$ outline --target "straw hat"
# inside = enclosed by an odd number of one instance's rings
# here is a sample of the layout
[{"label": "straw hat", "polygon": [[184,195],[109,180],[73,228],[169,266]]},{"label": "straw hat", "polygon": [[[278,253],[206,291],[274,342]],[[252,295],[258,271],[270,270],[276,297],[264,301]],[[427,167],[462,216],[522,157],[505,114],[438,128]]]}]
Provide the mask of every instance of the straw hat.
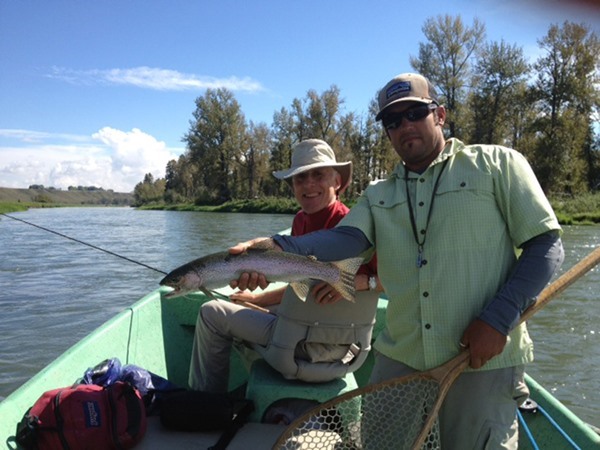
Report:
[{"label": "straw hat", "polygon": [[325,141],[317,139],[309,139],[300,142],[293,148],[291,166],[289,169],[272,172],[274,176],[279,179],[284,180],[291,184],[291,178],[295,175],[320,167],[333,167],[341,176],[341,186],[337,193],[343,192],[349,186],[352,170],[352,162],[337,162],[334,152],[331,148]]}]

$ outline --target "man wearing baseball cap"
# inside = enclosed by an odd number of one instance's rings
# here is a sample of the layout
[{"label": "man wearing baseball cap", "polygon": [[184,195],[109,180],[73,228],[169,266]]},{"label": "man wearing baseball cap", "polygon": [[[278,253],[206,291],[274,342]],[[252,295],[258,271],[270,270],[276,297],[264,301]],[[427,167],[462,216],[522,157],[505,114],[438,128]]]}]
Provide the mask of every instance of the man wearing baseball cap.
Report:
[{"label": "man wearing baseball cap", "polygon": [[[521,313],[531,305],[563,261],[563,252],[558,221],[526,159],[517,151],[498,145],[467,145],[455,138],[446,139],[443,129],[446,117],[446,111],[432,84],[421,74],[403,73],[390,80],[379,93],[377,116],[401,161],[388,179],[372,183],[336,228],[299,237],[273,236],[275,246],[289,252],[313,254],[320,260],[336,260],[353,256],[369,248],[377,251],[380,281],[389,299],[385,328],[375,341],[376,359],[370,382],[374,383],[439,366],[467,348],[470,353],[470,368],[454,382],[439,413],[441,444],[443,449],[516,449],[518,445],[517,405],[528,395],[524,380],[524,365],[533,360],[533,346],[525,324],[518,325]],[[259,274],[245,274],[236,281],[239,288],[251,288],[265,283]],[[260,238],[230,248],[232,254],[257,242]]]}]

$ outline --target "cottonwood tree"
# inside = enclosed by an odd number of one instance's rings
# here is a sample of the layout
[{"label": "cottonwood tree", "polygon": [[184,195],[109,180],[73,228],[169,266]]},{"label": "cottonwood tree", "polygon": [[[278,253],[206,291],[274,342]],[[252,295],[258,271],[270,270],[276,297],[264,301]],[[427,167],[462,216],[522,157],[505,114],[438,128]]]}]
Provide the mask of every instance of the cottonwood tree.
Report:
[{"label": "cottonwood tree", "polygon": [[240,173],[240,187],[246,186],[245,190],[236,192],[236,197],[241,198],[254,198],[262,194],[264,184],[266,180],[272,177],[269,171],[269,158],[271,146],[271,136],[270,131],[267,125],[263,123],[255,124],[250,121],[246,142],[246,146],[243,152],[241,161],[239,161]]},{"label": "cottonwood tree", "polygon": [[593,158],[593,116],[599,105],[598,70],[600,59],[600,45],[598,37],[587,26],[566,21],[562,26],[552,25],[545,37],[538,41],[544,53],[533,65],[538,74],[533,88],[539,113],[535,124],[539,135],[535,149],[535,158],[533,164],[543,188],[547,191],[573,194],[587,191],[595,169],[589,165]]},{"label": "cottonwood tree", "polygon": [[523,100],[521,96],[527,86],[527,78],[529,71],[529,66],[523,54],[522,48],[508,44],[503,40],[499,42],[491,42],[483,46],[476,64],[473,79],[473,86],[469,102],[471,115],[471,129],[469,141],[473,143],[511,145],[511,118],[519,108],[519,102]]},{"label": "cottonwood tree", "polygon": [[410,64],[416,71],[425,76],[436,86],[448,112],[446,121],[450,136],[460,136],[463,130],[462,107],[466,102],[467,92],[471,85],[471,61],[484,41],[486,34],[485,25],[475,18],[471,27],[466,26],[460,16],[441,15],[426,20],[422,30],[428,41],[420,44],[418,57],[410,57]]},{"label": "cottonwood tree", "polygon": [[237,182],[233,164],[241,159],[241,151],[245,147],[246,133],[246,127],[245,118],[237,101],[232,92],[224,88],[215,89],[207,89],[205,95],[196,99],[196,109],[193,114],[194,120],[190,121],[190,129],[183,139],[187,146],[188,157],[194,164],[196,168],[196,183],[205,188],[204,200],[221,203],[232,199],[232,185]]}]

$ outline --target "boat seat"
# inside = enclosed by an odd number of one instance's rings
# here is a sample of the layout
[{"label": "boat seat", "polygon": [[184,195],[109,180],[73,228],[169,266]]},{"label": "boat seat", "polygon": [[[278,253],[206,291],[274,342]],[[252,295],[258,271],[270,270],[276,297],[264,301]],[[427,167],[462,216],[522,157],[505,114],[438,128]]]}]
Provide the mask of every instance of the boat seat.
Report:
[{"label": "boat seat", "polygon": [[357,293],[355,302],[342,301],[327,305],[317,304],[311,292],[304,301],[298,298],[293,290],[288,286],[277,309],[277,316],[269,342],[264,346],[256,344],[251,347],[274,368],[286,378],[321,383],[344,377],[348,373],[354,372],[362,366],[370,351],[372,336],[378,308],[378,293],[371,291],[362,291]]},{"label": "boat seat", "polygon": [[246,398],[253,400],[256,409],[249,420],[260,422],[265,412],[270,405],[277,400],[285,398],[300,398],[324,402],[351,390],[359,388],[353,373],[348,373],[343,377],[326,382],[316,383],[284,378],[279,372],[274,369],[262,358],[254,362],[251,369],[246,391]]}]

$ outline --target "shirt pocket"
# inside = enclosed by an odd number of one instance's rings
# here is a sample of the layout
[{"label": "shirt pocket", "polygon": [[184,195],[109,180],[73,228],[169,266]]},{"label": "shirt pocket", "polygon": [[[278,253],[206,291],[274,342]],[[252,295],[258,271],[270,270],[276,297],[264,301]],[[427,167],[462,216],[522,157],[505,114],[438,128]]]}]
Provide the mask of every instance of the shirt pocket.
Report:
[{"label": "shirt pocket", "polygon": [[[496,201],[494,181],[490,175],[481,173],[476,175],[446,183],[439,186],[434,206],[432,226],[444,228],[431,231],[452,236],[467,236],[471,243],[476,246],[489,244],[488,240],[500,237],[506,230],[505,221]],[[456,240],[457,245],[464,245],[460,240]]]}]

